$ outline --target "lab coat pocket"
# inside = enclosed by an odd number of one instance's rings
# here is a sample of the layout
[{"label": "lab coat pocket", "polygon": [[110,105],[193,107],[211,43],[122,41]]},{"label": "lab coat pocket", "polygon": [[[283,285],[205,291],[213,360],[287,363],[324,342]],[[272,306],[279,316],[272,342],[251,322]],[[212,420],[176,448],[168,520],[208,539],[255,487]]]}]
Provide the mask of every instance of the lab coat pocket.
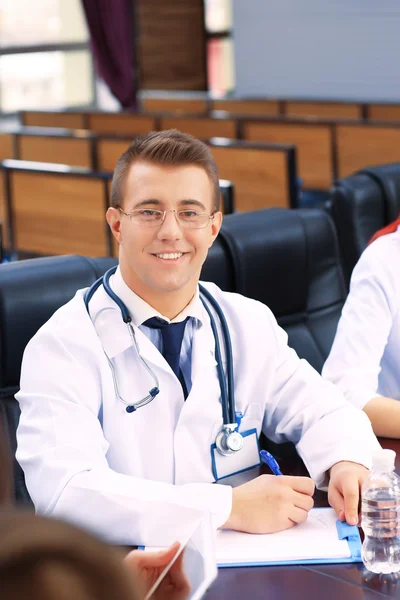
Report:
[{"label": "lab coat pocket", "polygon": [[211,445],[211,459],[213,475],[216,481],[220,480],[253,468],[260,464],[259,446],[257,429],[251,429],[242,432],[243,442],[243,447],[238,451],[227,456],[221,454],[218,450],[215,443]]},{"label": "lab coat pocket", "polygon": [[262,406],[258,403],[251,403],[245,407],[244,412],[236,411],[236,420],[239,424],[238,431],[241,432],[246,431],[250,429],[256,428],[258,433],[261,431],[262,415]]}]

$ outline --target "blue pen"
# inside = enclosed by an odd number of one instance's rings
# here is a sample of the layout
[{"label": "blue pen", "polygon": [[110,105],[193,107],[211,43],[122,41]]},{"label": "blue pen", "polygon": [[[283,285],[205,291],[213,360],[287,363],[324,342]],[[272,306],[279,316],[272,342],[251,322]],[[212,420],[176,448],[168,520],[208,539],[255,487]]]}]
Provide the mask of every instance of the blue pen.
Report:
[{"label": "blue pen", "polygon": [[274,457],[269,452],[265,450],[261,450],[260,453],[260,457],[262,461],[263,462],[268,465],[274,475],[278,475],[276,476],[282,475],[282,473],[278,464]]}]

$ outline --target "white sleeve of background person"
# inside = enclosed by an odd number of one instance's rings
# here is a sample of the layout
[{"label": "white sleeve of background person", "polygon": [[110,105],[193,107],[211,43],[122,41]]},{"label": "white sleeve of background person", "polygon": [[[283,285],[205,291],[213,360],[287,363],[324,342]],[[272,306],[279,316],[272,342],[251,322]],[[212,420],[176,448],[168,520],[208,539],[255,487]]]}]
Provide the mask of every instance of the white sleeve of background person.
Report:
[{"label": "white sleeve of background person", "polygon": [[[323,368],[323,377],[334,383],[352,404],[362,409],[368,401],[377,396],[383,356],[391,334],[393,323],[399,308],[399,280],[397,273],[400,256],[398,245],[393,243],[392,235],[379,239],[366,249],[355,268],[352,275],[349,295],[344,306],[334,342],[329,356]],[[400,347],[393,348],[398,355]],[[383,373],[384,377],[390,375]]]}]

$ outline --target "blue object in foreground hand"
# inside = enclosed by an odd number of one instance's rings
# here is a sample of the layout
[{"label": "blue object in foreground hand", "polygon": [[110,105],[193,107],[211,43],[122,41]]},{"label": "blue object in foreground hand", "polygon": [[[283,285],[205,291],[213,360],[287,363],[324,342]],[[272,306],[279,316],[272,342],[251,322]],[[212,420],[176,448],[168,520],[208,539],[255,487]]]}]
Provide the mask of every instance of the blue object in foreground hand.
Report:
[{"label": "blue object in foreground hand", "polygon": [[278,464],[274,457],[269,452],[265,450],[261,450],[260,453],[260,457],[262,461],[263,462],[268,465],[274,475],[278,475],[276,476],[282,475],[282,473]]}]

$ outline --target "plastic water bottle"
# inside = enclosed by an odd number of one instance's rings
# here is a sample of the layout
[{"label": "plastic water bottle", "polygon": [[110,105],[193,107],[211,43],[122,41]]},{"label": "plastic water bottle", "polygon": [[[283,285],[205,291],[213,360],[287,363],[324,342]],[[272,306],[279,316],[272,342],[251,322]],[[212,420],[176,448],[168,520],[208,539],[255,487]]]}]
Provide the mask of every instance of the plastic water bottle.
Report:
[{"label": "plastic water bottle", "polygon": [[362,486],[362,527],[365,537],[362,548],[362,558],[366,568],[375,573],[392,573],[400,571],[400,477],[394,472],[396,453],[392,450],[381,450],[373,455],[373,463],[372,470]]}]

